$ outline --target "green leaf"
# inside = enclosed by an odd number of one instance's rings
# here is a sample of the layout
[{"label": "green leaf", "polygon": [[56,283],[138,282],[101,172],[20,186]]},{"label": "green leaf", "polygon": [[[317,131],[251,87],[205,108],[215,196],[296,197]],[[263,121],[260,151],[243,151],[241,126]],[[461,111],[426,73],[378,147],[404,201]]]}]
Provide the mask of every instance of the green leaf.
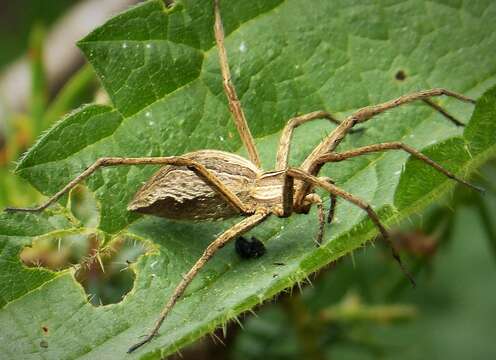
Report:
[{"label": "green leaf", "polygon": [[58,219],[49,219],[46,215],[38,216],[19,214],[8,216],[5,214],[0,214],[0,279],[2,285],[0,289],[0,308],[53,278],[55,274],[49,271],[41,269],[29,269],[22,266],[19,260],[19,251],[23,246],[31,244],[33,239],[50,233],[56,231],[57,227],[63,228],[66,224]]},{"label": "green leaf", "polygon": [[[496,46],[496,26],[493,21],[496,5],[489,0],[476,3],[415,1],[403,3],[313,0],[312,6],[300,1],[252,1],[232,0],[223,10],[227,50],[235,84],[267,170],[273,168],[278,137],[287,119],[297,114],[324,108],[342,117],[358,107],[381,102],[420,88],[443,87],[477,98],[496,81],[493,50]],[[160,1],[147,1],[110,20],[78,43],[112,99],[113,107],[88,105],[73,112],[47,132],[19,163],[17,171],[46,195],[54,193],[99,157],[176,155],[197,149],[213,148],[244,153],[227,108],[212,31],[212,2],[185,0],[166,10]],[[157,251],[142,257],[133,267],[137,274],[134,288],[121,303],[95,308],[89,304],[70,270],[52,274],[49,280],[26,282],[25,289],[5,299],[6,305],[0,312],[0,321],[7,330],[0,335],[0,350],[10,357],[69,359],[122,358],[127,348],[149,329],[178,281],[217,234],[239,219],[213,223],[182,223],[127,213],[126,205],[138,188],[157,168],[141,167],[104,168],[85,182],[95,194],[100,212],[99,230],[111,237],[123,235],[155,243]],[[128,357],[154,359],[174,351],[306,277],[323,266],[362,245],[376,234],[376,230],[359,209],[340,201],[336,221],[326,229],[325,245],[317,250],[313,243],[318,224],[315,212],[286,219],[273,218],[251,232],[267,243],[268,253],[258,260],[240,262],[231,245],[220,251],[195,280],[165,322],[157,339]],[[365,133],[349,136],[342,149],[398,139],[423,150],[463,177],[495,152],[495,87],[482,96],[465,133],[422,104],[405,106],[368,122]],[[340,186],[372,203],[386,223],[392,223],[420,210],[455,184],[400,152],[389,152],[328,166],[321,174],[332,176]],[[327,121],[318,121],[298,129],[290,163],[299,164],[323,136],[333,129]],[[472,106],[445,99],[438,100],[464,122],[470,118]],[[18,263],[14,253],[37,236],[12,238],[1,233],[14,248],[9,250],[6,261]],[[16,225],[17,217],[4,214],[5,228]],[[27,276],[25,272],[5,275],[21,283]],[[31,229],[30,221],[41,221],[35,215],[25,219],[24,227]],[[407,75],[403,81],[394,77],[400,69]],[[40,330],[43,325],[50,327],[47,335]]]}]

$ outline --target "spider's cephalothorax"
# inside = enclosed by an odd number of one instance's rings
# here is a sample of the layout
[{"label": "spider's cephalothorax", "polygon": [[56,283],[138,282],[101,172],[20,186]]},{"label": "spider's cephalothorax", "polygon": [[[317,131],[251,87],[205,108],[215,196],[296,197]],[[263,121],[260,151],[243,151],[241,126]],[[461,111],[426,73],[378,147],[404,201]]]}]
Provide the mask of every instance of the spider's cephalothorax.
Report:
[{"label": "spider's cephalothorax", "polygon": [[[479,189],[453,174],[417,150],[401,142],[393,142],[370,145],[343,152],[335,152],[338,146],[355,125],[368,121],[384,111],[416,101],[422,101],[458,126],[464,125],[430,99],[434,97],[447,96],[464,102],[475,103],[472,99],[445,89],[432,89],[408,94],[384,103],[360,109],[341,122],[327,111],[318,111],[298,116],[288,121],[281,134],[274,171],[263,172],[260,167],[259,155],[231,79],[224,42],[224,37],[218,0],[214,0],[214,32],[219,54],[219,60],[225,93],[240,137],[248,152],[250,161],[237,155],[216,150],[205,150],[189,153],[182,156],[126,158],[106,157],[100,158],[43,204],[35,208],[6,209],[12,211],[41,211],[56,201],[68,191],[101,167],[124,165],[164,165],[136,194],[128,209],[142,213],[183,220],[209,220],[240,216],[246,217],[224,232],[207,247],[202,255],[182,278],[169,298],[153,328],[145,338],[129,348],[128,352],[132,352],[149,341],[155,336],[166,317],[198,272],[220,248],[230,241],[237,238],[265,220],[271,215],[286,217],[294,213],[307,213],[313,204],[318,209],[319,230],[317,234],[317,243],[321,243],[325,222],[331,222],[337,197],[344,199],[363,209],[379,230],[383,238],[390,244],[393,256],[402,267],[401,261],[389,238],[389,234],[372,208],[368,203],[335,185],[331,179],[318,177],[319,170],[326,164],[376,152],[391,150],[405,151],[448,177],[473,188]],[[288,167],[289,149],[294,129],[303,123],[323,118],[337,124],[336,128],[317,146],[299,167]],[[313,192],[316,187],[328,192],[331,198],[329,214],[326,221],[320,197]]]}]

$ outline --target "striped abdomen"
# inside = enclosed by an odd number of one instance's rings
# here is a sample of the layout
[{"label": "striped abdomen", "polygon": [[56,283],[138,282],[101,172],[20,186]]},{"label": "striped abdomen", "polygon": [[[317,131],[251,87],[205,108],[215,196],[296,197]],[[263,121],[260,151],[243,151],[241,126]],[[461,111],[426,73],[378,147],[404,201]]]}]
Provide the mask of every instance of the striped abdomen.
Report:
[{"label": "striped abdomen", "polygon": [[[210,220],[228,218],[237,215],[237,211],[216,192],[192,171],[183,166],[164,166],[155,173],[150,179],[136,194],[133,200],[128,206],[128,210],[174,219],[189,220]],[[215,175],[246,204],[255,205],[253,199],[250,195],[256,185],[256,179],[261,176],[261,171],[249,161],[235,154],[214,150],[202,150],[182,155],[202,164]]]}]

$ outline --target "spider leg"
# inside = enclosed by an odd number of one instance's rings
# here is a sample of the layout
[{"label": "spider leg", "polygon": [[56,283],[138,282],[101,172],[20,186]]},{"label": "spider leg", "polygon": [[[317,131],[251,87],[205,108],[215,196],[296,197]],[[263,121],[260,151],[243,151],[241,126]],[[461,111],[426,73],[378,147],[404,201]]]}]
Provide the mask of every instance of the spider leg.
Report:
[{"label": "spider leg", "polygon": [[365,122],[377,115],[394,108],[419,100],[428,100],[425,102],[438,111],[452,122],[452,117],[438,105],[432,102],[430,98],[443,95],[454,98],[461,101],[471,103],[475,103],[475,101],[463,95],[440,88],[427,90],[411,93],[377,105],[369,106],[363,108],[357,111],[348,117],[330,134],[323,140],[305,160],[302,165],[302,168],[315,175],[315,169],[310,169],[314,164],[316,158],[324,154],[335,150],[336,148],[351,129],[356,124]]},{"label": "spider leg", "polygon": [[282,213],[279,217],[289,217],[292,213],[294,209],[294,177],[288,176],[285,172],[284,178],[282,194]]},{"label": "spider leg", "polygon": [[[449,120],[458,125],[462,123],[457,120],[453,121],[454,118],[438,105],[432,102],[430,98],[444,95],[465,102],[474,104],[475,100],[469,98],[463,95],[441,88],[434,89],[420,91],[405,95],[389,101],[376,105],[368,106],[361,109],[349,116],[314,149],[301,165],[302,169],[313,175],[317,175],[322,165],[317,159],[324,155],[334,151],[344,138],[356,124],[365,122],[377,115],[394,108],[410,103],[414,101],[421,100],[439,112]],[[308,184],[303,183],[298,185],[295,195],[297,203],[301,202],[304,197],[309,191]]]},{"label": "spider leg", "polygon": [[[319,246],[321,245],[325,229],[325,223],[332,223],[334,218],[337,201],[337,197],[334,193],[329,193],[330,203],[327,219],[325,217],[322,199],[321,200],[320,196],[314,193],[309,193],[311,194],[306,195],[303,201],[303,205],[297,208],[301,209],[305,209],[313,204],[317,205],[318,218],[319,222],[319,231],[316,242]],[[331,178],[325,177],[319,177],[319,178],[332,184],[336,184]],[[292,178],[289,175],[288,178]]]},{"label": "spider leg", "polygon": [[317,207],[317,213],[318,217],[319,227],[315,241],[317,246],[319,246],[322,244],[325,228],[325,222],[326,222],[324,213],[323,202],[321,198],[318,194],[312,193],[306,196],[304,200],[304,206],[310,206],[314,203]]},{"label": "spider leg", "polygon": [[[329,210],[327,218],[327,223],[331,224],[334,219],[337,202],[337,197],[335,194],[331,193],[330,194],[330,203]],[[327,177],[319,177],[322,179],[327,181],[332,184],[335,184],[335,182],[331,179]]]},{"label": "spider leg", "polygon": [[[291,118],[286,124],[280,137],[276,159],[276,170],[283,170],[288,167],[289,153],[294,130],[299,126],[307,122],[319,119],[326,119],[335,124],[340,125],[341,121],[337,119],[334,115],[326,111],[315,111],[313,112],[301,115]],[[355,130],[350,130],[350,132],[358,132],[364,129],[357,129]]]},{"label": "spider leg", "polygon": [[333,194],[346,200],[356,205],[365,211],[368,216],[379,230],[385,240],[391,248],[393,258],[396,260],[403,272],[407,277],[414,287],[415,286],[415,282],[412,276],[403,265],[400,257],[392,241],[388,232],[381,222],[377,214],[368,203],[329,182],[309,174],[301,169],[291,168],[287,170],[287,174],[308,184],[322,188]]},{"label": "spider leg", "polygon": [[[298,205],[297,208],[298,212],[307,213],[312,204],[316,204],[317,208],[319,224],[319,228],[316,239],[316,243],[320,246],[321,245],[324,233],[326,220],[325,218],[322,200],[318,194],[313,193],[307,195],[304,199],[302,205]],[[282,196],[282,214],[278,215],[281,217],[286,217],[290,216],[294,209],[294,192],[293,194],[294,186],[294,177],[286,174],[285,173],[284,182]],[[334,217],[336,202],[336,196],[331,193],[330,196],[330,207],[327,222],[331,223]],[[331,183],[335,183],[329,178],[321,178]]]},{"label": "spider leg", "polygon": [[448,113],[441,107],[433,102],[430,98],[439,96],[443,96],[451,97],[460,101],[475,104],[475,100],[472,99],[460,94],[441,88],[437,88],[417,92],[416,92],[401,96],[395,99],[376,105],[366,107],[359,110],[351,116],[357,119],[359,124],[360,123],[364,122],[376,115],[397,107],[414,101],[421,100],[445,117],[456,125],[461,125],[462,123],[454,118],[453,116]]},{"label": "spider leg", "polygon": [[218,50],[219,60],[223,81],[223,87],[229,103],[229,107],[232,114],[239,134],[243,143],[247,149],[250,159],[256,166],[260,168],[260,158],[242,108],[235,89],[231,80],[231,75],[228,62],[226,50],[224,44],[225,37],[220,13],[219,0],[214,0],[214,15],[215,17],[214,32]]},{"label": "spider leg", "polygon": [[416,149],[400,142],[388,142],[390,143],[385,143],[370,145],[339,153],[331,153],[321,156],[317,161],[321,164],[332,162],[339,162],[351,158],[376,152],[391,150],[402,150],[408,153],[429,165],[439,172],[452,179],[462,184],[478,191],[483,192],[484,190],[458,177]]},{"label": "spider leg", "polygon": [[70,182],[63,188],[41,205],[33,208],[6,208],[5,211],[14,211],[37,212],[43,210],[52,204],[82,181],[88,177],[101,167],[124,165],[169,165],[184,166],[193,171],[215,191],[219,193],[224,199],[241,213],[246,214],[252,213],[244,203],[239,199],[237,195],[224,185],[221,180],[209,171],[206,167],[199,163],[190,159],[183,157],[171,156],[173,157],[154,157],[132,158],[105,157],[100,158]]},{"label": "spider leg", "polygon": [[[337,197],[334,193],[329,193],[330,203],[328,215],[326,220],[330,225],[334,219],[337,202]],[[319,177],[319,178],[328,182],[332,184],[336,184],[335,183],[331,178],[327,177]]]},{"label": "spider leg", "polygon": [[332,114],[325,111],[317,111],[291,118],[286,124],[280,137],[279,142],[278,149],[276,157],[276,170],[282,170],[287,168],[289,156],[290,145],[293,135],[294,129],[303,124],[310,121],[320,119],[327,119],[331,122],[339,125],[341,122],[335,117]]},{"label": "spider leg", "polygon": [[248,231],[266,219],[271,214],[264,210],[260,210],[253,215],[236,224],[222,234],[207,247],[201,256],[191,268],[182,278],[170,297],[168,301],[162,310],[159,317],[148,335],[142,340],[130,347],[127,352],[130,353],[134,351],[151,340],[155,336],[156,336],[160,327],[168,314],[189,285],[201,269],[213,256],[217,251],[223,247],[230,241]]},{"label": "spider leg", "polygon": [[452,115],[449,113],[443,108],[428,98],[426,98],[422,100],[422,101],[438,112],[450,121],[457,126],[465,126],[465,124],[460,121]]},{"label": "spider leg", "polygon": [[336,195],[331,193],[330,196],[330,206],[327,219],[327,223],[331,224],[334,219],[335,215],[335,211],[337,203],[337,197]]}]

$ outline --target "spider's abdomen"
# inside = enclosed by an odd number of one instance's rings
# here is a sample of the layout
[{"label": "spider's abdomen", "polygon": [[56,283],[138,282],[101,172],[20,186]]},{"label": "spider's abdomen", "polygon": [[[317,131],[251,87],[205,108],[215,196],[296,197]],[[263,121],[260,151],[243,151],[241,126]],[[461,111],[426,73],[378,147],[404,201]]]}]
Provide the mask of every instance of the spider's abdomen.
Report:
[{"label": "spider's abdomen", "polygon": [[[128,205],[128,210],[172,219],[185,220],[211,220],[227,218],[237,215],[237,211],[216,192],[192,171],[182,166],[164,166],[155,173],[142,187],[135,195],[134,200]],[[254,187],[256,179],[261,172],[256,166],[249,161],[235,154],[214,150],[203,150],[181,155],[202,164],[226,186],[238,196],[242,202],[249,204],[253,202],[250,197],[250,190]]]}]

